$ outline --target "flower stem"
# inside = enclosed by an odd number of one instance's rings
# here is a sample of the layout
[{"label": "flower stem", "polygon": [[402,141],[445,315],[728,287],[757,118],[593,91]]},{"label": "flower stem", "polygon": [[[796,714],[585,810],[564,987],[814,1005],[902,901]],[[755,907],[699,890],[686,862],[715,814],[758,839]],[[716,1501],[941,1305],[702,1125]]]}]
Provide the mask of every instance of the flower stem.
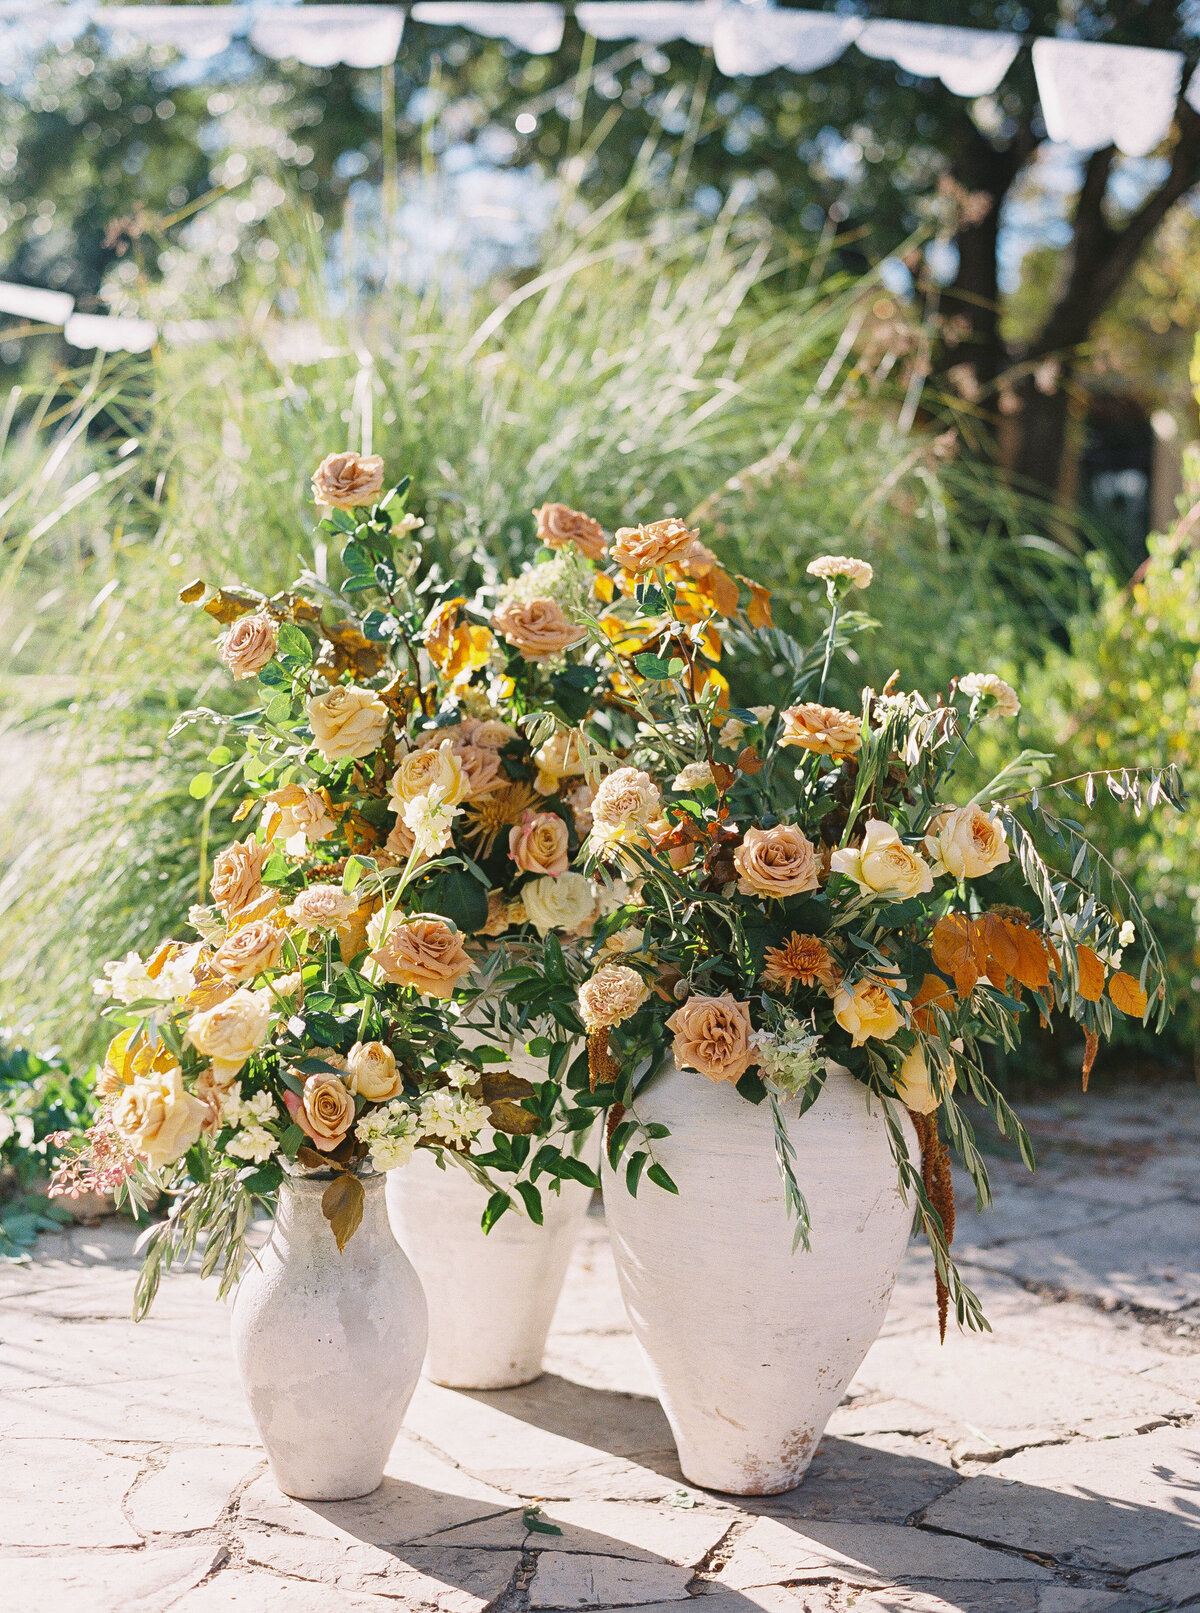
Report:
[{"label": "flower stem", "polygon": [[837,623],[839,618],[840,602],[836,597],[832,603],[831,617],[827,633],[824,660],[817,698],[818,704],[823,702],[827,680],[831,663]]}]

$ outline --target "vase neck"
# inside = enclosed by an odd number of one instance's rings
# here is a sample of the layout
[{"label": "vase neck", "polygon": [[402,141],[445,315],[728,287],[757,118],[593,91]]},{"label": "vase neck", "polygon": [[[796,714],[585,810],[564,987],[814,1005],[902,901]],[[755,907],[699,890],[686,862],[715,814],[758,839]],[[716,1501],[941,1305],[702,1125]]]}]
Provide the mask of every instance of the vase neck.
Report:
[{"label": "vase neck", "polygon": [[[308,1177],[285,1178],[279,1190],[274,1226],[273,1241],[281,1252],[293,1247],[312,1244],[316,1239],[328,1239],[332,1248],[336,1248],[331,1228],[323,1213],[321,1200],[331,1181]],[[349,1255],[359,1237],[367,1233],[366,1243],[374,1233],[388,1227],[384,1191],[385,1178],[381,1173],[359,1178],[364,1191],[362,1224],[348,1242],[344,1254]]]}]

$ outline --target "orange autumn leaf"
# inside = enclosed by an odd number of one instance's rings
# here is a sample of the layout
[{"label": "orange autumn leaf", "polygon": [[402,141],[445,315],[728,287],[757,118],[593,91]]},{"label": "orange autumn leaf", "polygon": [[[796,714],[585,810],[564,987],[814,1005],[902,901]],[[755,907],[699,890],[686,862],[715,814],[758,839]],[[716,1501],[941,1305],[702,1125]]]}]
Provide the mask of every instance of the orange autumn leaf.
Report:
[{"label": "orange autumn leaf", "polygon": [[933,1015],[928,1009],[934,1005],[946,1012],[952,1010],[954,999],[947,985],[938,975],[926,974],[918,991],[911,1004],[913,1024],[925,1035],[936,1035],[936,1029]]},{"label": "orange autumn leaf", "polygon": [[1144,1016],[1148,1002],[1147,995],[1134,977],[1123,970],[1114,974],[1108,982],[1108,993],[1115,1006],[1122,1012],[1133,1017],[1140,1018]]},{"label": "orange autumn leaf", "polygon": [[1049,982],[1049,955],[1044,939],[1025,926],[1004,919],[1003,923],[1006,934],[1016,943],[1017,959],[1011,973],[1021,984],[1035,991],[1044,991]]},{"label": "orange autumn leaf", "polygon": [[598,598],[605,603],[611,603],[616,595],[616,582],[607,573],[597,572],[593,579],[593,588]]},{"label": "orange autumn leaf", "polygon": [[1079,995],[1086,1001],[1094,1002],[1099,1001],[1104,991],[1105,977],[1104,965],[1092,949],[1080,944],[1077,948],[1077,957],[1079,981]]},{"label": "orange autumn leaf", "polygon": [[932,930],[931,949],[934,964],[938,969],[952,976],[959,995],[966,998],[983,972],[976,933],[969,918],[962,914],[951,914],[939,920]]},{"label": "orange autumn leaf", "polygon": [[1099,1035],[1093,1030],[1088,1030],[1085,1035],[1085,1053],[1082,1068],[1082,1085],[1083,1091],[1087,1091],[1089,1078],[1099,1047]]},{"label": "orange autumn leaf", "polygon": [[745,585],[752,597],[747,608],[747,620],[752,628],[768,628],[773,626],[771,606],[771,591],[762,585],[744,576],[739,576],[738,581]]},{"label": "orange autumn leaf", "polygon": [[491,633],[482,626],[459,622],[458,615],[466,599],[459,597],[444,602],[435,609],[426,624],[425,641],[430,658],[443,674],[452,680],[464,672],[487,664],[493,642]]},{"label": "orange autumn leaf", "polygon": [[986,960],[985,970],[991,983],[999,990],[1003,991],[1009,977],[1019,977],[1020,954],[1018,944],[1002,917],[993,913],[985,913],[975,923],[975,929]]}]

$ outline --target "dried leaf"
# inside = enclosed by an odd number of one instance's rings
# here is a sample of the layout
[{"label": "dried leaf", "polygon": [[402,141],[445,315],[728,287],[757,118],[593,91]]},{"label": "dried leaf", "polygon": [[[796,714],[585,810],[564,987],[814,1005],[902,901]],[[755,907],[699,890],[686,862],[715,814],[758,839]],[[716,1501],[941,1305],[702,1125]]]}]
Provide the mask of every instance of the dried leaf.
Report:
[{"label": "dried leaf", "polygon": [[1049,982],[1049,955],[1044,940],[1028,927],[1005,920],[1003,924],[1006,932],[1016,943],[1017,961],[1011,972],[1020,983],[1036,991],[1044,991]]},{"label": "dried leaf", "polygon": [[1089,1078],[1099,1047],[1099,1035],[1093,1030],[1087,1030],[1085,1037],[1085,1054],[1082,1066],[1082,1085],[1083,1091],[1087,1091]]},{"label": "dried leaf", "polygon": [[489,1120],[495,1130],[514,1135],[531,1135],[540,1131],[541,1121],[538,1116],[523,1108],[517,1103],[507,1099],[502,1099],[489,1105]]},{"label": "dried leaf", "polygon": [[1115,1006],[1122,1012],[1133,1017],[1140,1018],[1144,1016],[1147,1005],[1147,995],[1135,978],[1126,972],[1121,971],[1114,974],[1108,982],[1108,993]]},{"label": "dried leaf", "polygon": [[520,1099],[534,1094],[534,1085],[529,1081],[505,1070],[489,1071],[483,1074],[479,1083],[482,1100],[489,1105],[504,1099]]},{"label": "dried leaf", "polygon": [[935,1005],[948,1013],[952,1010],[954,1001],[953,996],[945,982],[938,975],[926,974],[916,995],[911,1001],[913,1024],[926,1035],[936,1035],[936,1029],[933,1016],[928,1010],[929,1005]]},{"label": "dried leaf", "polygon": [[285,591],[271,597],[268,603],[271,613],[278,617],[297,623],[320,624],[320,609],[311,601],[304,596],[292,591]]},{"label": "dried leaf", "polygon": [[983,973],[979,952],[978,938],[969,918],[961,914],[951,914],[940,919],[934,927],[931,937],[931,951],[935,967],[953,977],[958,994],[965,999]]},{"label": "dried leaf", "polygon": [[342,1252],[362,1221],[365,1197],[363,1186],[358,1177],[349,1173],[341,1173],[329,1184],[322,1196],[322,1213],[331,1226],[339,1251]]},{"label": "dried leaf", "polygon": [[384,665],[387,658],[387,647],[382,643],[367,639],[356,624],[349,620],[341,620],[322,627],[322,632],[331,649],[320,657],[323,665],[327,657],[338,675],[348,670],[360,677],[367,678],[375,676]]},{"label": "dried leaf", "polygon": [[302,1145],[297,1151],[296,1158],[299,1163],[310,1169],[326,1170],[328,1166],[328,1161],[323,1155],[307,1145]]},{"label": "dried leaf", "polygon": [[243,616],[259,610],[265,602],[264,596],[253,591],[222,587],[201,607],[220,624],[229,625]]},{"label": "dried leaf", "polygon": [[1079,995],[1087,1001],[1094,1002],[1099,1001],[1104,991],[1105,977],[1104,965],[1094,951],[1086,945],[1078,945],[1077,956],[1079,979]]},{"label": "dried leaf", "polygon": [[739,771],[749,776],[754,776],[762,770],[764,763],[753,746],[745,746],[738,755],[735,765]]},{"label": "dried leaf", "polygon": [[180,590],[177,597],[181,604],[190,605],[198,602],[204,595],[207,590],[207,585],[203,579],[195,579]]},{"label": "dried leaf", "polygon": [[773,626],[771,607],[771,591],[762,585],[744,576],[739,576],[738,580],[750,591],[751,599],[747,609],[747,619],[752,628],[769,628]]}]

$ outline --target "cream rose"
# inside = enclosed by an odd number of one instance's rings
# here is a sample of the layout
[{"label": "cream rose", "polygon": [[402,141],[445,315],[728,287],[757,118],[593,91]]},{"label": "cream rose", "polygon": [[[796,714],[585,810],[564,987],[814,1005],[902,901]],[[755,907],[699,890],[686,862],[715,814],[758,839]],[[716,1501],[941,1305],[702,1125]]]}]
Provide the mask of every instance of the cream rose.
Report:
[{"label": "cream rose", "polygon": [[931,860],[935,873],[945,873],[956,879],[977,878],[1010,860],[1004,825],[975,804],[945,812],[933,822],[925,838],[925,849]]},{"label": "cream rose", "polygon": [[271,1004],[269,995],[241,988],[215,1006],[192,1015],[187,1024],[187,1039],[199,1053],[212,1059],[218,1080],[234,1076],[263,1042],[270,1022]]},{"label": "cream rose", "polygon": [[429,796],[436,790],[440,802],[451,807],[458,805],[468,794],[468,785],[460,759],[455,753],[451,742],[446,740],[437,747],[417,748],[401,758],[389,784],[389,807],[402,817],[404,807],[419,796]]},{"label": "cream rose", "polygon": [[639,837],[647,824],[658,816],[661,804],[661,793],[648,773],[631,767],[622,767],[605,777],[597,789],[591,808],[593,820],[592,838],[602,845]]},{"label": "cream rose", "polygon": [[957,1078],[954,1062],[948,1058],[944,1065],[939,1064],[939,1074],[941,1078],[941,1092],[935,1092],[925,1045],[919,1040],[906,1056],[894,1078],[897,1096],[909,1110],[922,1115],[932,1113],[938,1106],[941,1096],[953,1090]]},{"label": "cream rose", "polygon": [[849,876],[862,890],[879,894],[894,894],[905,898],[928,893],[933,888],[933,871],[921,857],[903,844],[897,831],[888,823],[872,819],[867,822],[860,846],[835,850],[830,860],[831,871]]},{"label": "cream rose", "polygon": [[314,501],[321,504],[346,509],[370,505],[377,501],[383,489],[383,459],[376,455],[360,456],[352,452],[328,454],[312,475],[312,492]]},{"label": "cream rose", "polygon": [[284,1097],[289,1111],[313,1141],[318,1150],[328,1152],[336,1148],[346,1135],[355,1119],[355,1104],[347,1088],[336,1075],[329,1073],[314,1073],[305,1080],[302,1099],[289,1091]]},{"label": "cream rose", "polygon": [[674,1034],[674,1059],[679,1066],[693,1068],[712,1081],[736,1083],[756,1059],[748,1004],[736,1001],[728,991],[717,998],[691,996],[665,1021]]},{"label": "cream rose", "polygon": [[579,930],[593,920],[595,913],[595,897],[589,881],[578,873],[568,872],[556,877],[545,876],[533,880],[521,887],[520,898],[527,918],[543,937],[553,929],[571,933]]},{"label": "cream rose", "polygon": [[330,814],[327,794],[292,783],[272,792],[264,798],[269,807],[264,813],[264,831],[270,839],[281,837],[289,841],[302,834],[308,843],[316,843],[328,837],[336,826]]},{"label": "cream rose", "polygon": [[260,919],[245,925],[228,936],[217,949],[212,960],[213,965],[223,976],[240,984],[248,982],[266,971],[276,969],[281,961],[285,932],[270,920]]},{"label": "cream rose", "polygon": [[198,1140],[208,1116],[208,1104],[185,1091],[179,1067],[173,1065],[166,1069],[141,1074],[123,1088],[111,1111],[111,1119],[115,1128],[137,1154],[156,1167],[166,1166],[176,1161]]},{"label": "cream rose", "polygon": [[440,919],[411,919],[392,925],[369,957],[388,981],[413,988],[423,995],[444,999],[451,997],[462,978],[474,968],[465,951],[461,935]]},{"label": "cream rose", "polygon": [[581,1017],[589,1031],[617,1025],[632,1016],[649,997],[649,991],[641,977],[633,970],[623,965],[605,965],[579,987],[577,997]]},{"label": "cream rose", "polygon": [[491,627],[527,660],[540,661],[557,655],[586,637],[586,629],[569,621],[558,602],[548,597],[538,597],[528,600],[509,599],[500,605],[491,617]]},{"label": "cream rose", "polygon": [[627,571],[637,574],[643,573],[684,555],[698,537],[698,530],[689,530],[686,524],[673,517],[652,523],[617,529],[610,557]]},{"label": "cream rose", "polygon": [[796,825],[781,824],[768,829],[753,827],[747,831],[742,843],[733,852],[733,862],[739,876],[738,889],[742,894],[778,898],[819,889],[819,883],[815,847]]},{"label": "cream rose", "polygon": [[861,747],[861,719],[851,713],[816,703],[808,703],[782,711],[778,743],[782,747],[796,746],[815,753],[834,757],[855,754]]},{"label": "cream rose", "polygon": [[595,561],[602,559],[606,552],[607,544],[604,531],[599,522],[586,514],[559,503],[546,503],[533,511],[537,526],[537,536],[539,541],[551,548],[561,548],[572,544],[585,558]]},{"label": "cream rose", "polygon": [[388,709],[373,691],[353,685],[337,685],[326,693],[307,702],[307,711],[316,747],[326,760],[335,761],[366,756],[380,746],[391,719]]},{"label": "cream rose", "polygon": [[[885,1041],[891,1039],[904,1023],[903,1017],[878,979],[867,977],[858,980],[853,987],[840,986],[833,995],[834,1018],[851,1036],[853,1046],[860,1046],[869,1038]],[[889,975],[887,983],[893,990],[902,991],[906,983],[902,977]]]},{"label": "cream rose", "polygon": [[215,859],[209,888],[214,904],[228,917],[247,907],[262,894],[261,872],[270,853],[269,845],[258,843],[252,836],[226,847]]},{"label": "cream rose", "polygon": [[715,781],[710,763],[706,761],[695,761],[685,765],[672,781],[671,789],[678,792],[686,792],[712,785]]},{"label": "cream rose", "polygon": [[402,1087],[402,1080],[395,1057],[390,1047],[376,1040],[365,1044],[356,1041],[346,1058],[347,1081],[351,1092],[373,1102],[383,1102],[396,1097]]},{"label": "cream rose", "polygon": [[570,808],[577,835],[582,839],[590,834],[594,821],[591,809],[596,793],[593,787],[585,783],[580,783],[565,792],[565,798]]},{"label": "cream rose", "polygon": [[228,630],[221,642],[219,656],[237,681],[244,680],[256,674],[274,658],[277,645],[277,631],[275,621],[266,613],[261,612],[239,618]]},{"label": "cream rose", "polygon": [[583,751],[578,730],[562,729],[557,731],[534,752],[533,760],[538,769],[536,787],[540,794],[555,794],[562,778],[581,776],[584,771]]},{"label": "cream rose", "polygon": [[519,824],[512,827],[509,834],[509,852],[517,867],[523,872],[557,877],[566,873],[569,865],[567,825],[554,813],[525,811]]},{"label": "cream rose", "polygon": [[332,931],[341,933],[347,930],[359,904],[359,898],[346,894],[340,886],[331,884],[314,884],[301,891],[284,911],[297,926],[310,931]]}]

